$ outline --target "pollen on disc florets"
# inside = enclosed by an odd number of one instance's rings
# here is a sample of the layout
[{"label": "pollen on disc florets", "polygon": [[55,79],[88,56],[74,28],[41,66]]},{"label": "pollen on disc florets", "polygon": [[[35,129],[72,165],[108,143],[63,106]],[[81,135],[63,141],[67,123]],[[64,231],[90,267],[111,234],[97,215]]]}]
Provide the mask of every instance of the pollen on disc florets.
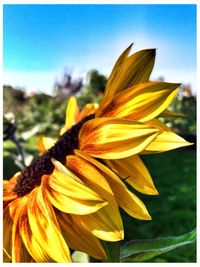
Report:
[{"label": "pollen on disc florets", "polygon": [[49,149],[46,153],[39,157],[29,166],[24,169],[18,177],[16,185],[14,189],[18,196],[23,196],[32,191],[36,186],[40,185],[42,176],[47,175],[52,173],[54,169],[54,166],[51,160],[53,158],[59,161],[64,164],[66,159],[66,156],[74,154],[74,149],[78,149],[78,135],[83,123],[94,118],[93,114],[86,117],[78,123],[73,126],[61,136],[53,147]]}]

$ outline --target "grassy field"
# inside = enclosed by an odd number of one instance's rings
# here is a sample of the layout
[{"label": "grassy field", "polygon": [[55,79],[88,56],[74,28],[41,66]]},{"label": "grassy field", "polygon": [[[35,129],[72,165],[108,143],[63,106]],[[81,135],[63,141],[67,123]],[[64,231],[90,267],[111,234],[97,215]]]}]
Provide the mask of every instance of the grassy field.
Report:
[{"label": "grassy field", "polygon": [[[143,159],[152,175],[156,187],[159,192],[159,196],[146,196],[134,191],[145,203],[152,217],[152,221],[142,221],[131,218],[122,212],[125,230],[125,241],[133,239],[145,239],[158,237],[182,235],[190,231],[196,227],[196,156],[194,151],[177,150],[161,154],[147,155],[143,156]],[[196,262],[196,254],[195,245],[189,245],[171,252],[169,252],[151,260],[151,262]],[[4,158],[4,178],[8,178],[12,176],[17,169],[10,158],[5,153]],[[34,147],[35,138],[32,138],[26,147],[28,151],[37,154],[37,153]],[[11,151],[15,151],[14,146],[9,142],[4,142],[4,148]]]},{"label": "grassy field", "polygon": [[[194,151],[189,151],[178,150],[165,153],[143,156],[143,159],[152,175],[156,187],[159,192],[159,196],[147,196],[137,193],[145,203],[152,217],[152,222],[135,220],[123,213],[126,237],[125,235],[126,240],[135,239],[141,239],[169,236],[181,235],[190,231],[196,227],[196,156]],[[162,255],[154,259],[155,262],[196,262],[196,256],[195,245],[190,245]]]}]

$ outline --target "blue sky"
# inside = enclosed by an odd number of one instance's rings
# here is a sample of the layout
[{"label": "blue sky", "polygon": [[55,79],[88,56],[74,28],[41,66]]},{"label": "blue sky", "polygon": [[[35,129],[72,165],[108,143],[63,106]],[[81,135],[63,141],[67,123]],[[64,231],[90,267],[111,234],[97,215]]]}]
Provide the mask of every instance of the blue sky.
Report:
[{"label": "blue sky", "polygon": [[196,87],[196,6],[192,5],[98,5],[88,5],[4,5],[3,10],[3,54],[4,82],[11,85],[25,87],[27,92],[38,90],[47,92],[51,92],[55,79],[60,79],[65,67],[69,68],[75,76],[83,76],[92,68],[97,69],[104,74],[108,75],[115,61],[119,55],[130,43],[135,42],[133,52],[141,49],[150,48],[157,48],[157,52],[156,63],[152,75],[152,79],[156,79],[160,76],[164,76],[167,82],[177,82],[190,83],[195,91]]}]

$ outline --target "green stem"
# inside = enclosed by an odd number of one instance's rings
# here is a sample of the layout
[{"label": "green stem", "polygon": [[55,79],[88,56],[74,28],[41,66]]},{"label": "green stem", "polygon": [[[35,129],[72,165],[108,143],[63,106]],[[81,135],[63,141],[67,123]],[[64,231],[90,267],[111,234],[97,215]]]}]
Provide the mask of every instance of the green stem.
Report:
[{"label": "green stem", "polygon": [[18,139],[16,137],[14,133],[10,138],[11,141],[16,145],[18,152],[18,153],[21,157],[21,164],[24,166],[22,167],[26,167],[25,160],[24,150]]},{"label": "green stem", "polygon": [[107,260],[104,262],[120,262],[120,242],[111,242],[101,241],[102,244],[104,248],[107,255]]}]

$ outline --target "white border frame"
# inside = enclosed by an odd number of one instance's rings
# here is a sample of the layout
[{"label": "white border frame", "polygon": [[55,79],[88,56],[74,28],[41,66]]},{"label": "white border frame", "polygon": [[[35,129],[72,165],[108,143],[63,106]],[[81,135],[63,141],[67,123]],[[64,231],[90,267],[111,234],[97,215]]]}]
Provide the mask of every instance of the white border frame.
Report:
[{"label": "white border frame", "polygon": [[[0,57],[1,64],[0,71],[0,77],[1,88],[3,88],[3,84],[2,80],[3,74],[3,15],[3,5],[7,5],[26,4],[26,5],[33,4],[92,4],[114,4],[118,5],[123,4],[164,4],[162,5],[169,4],[188,4],[192,5],[193,4],[197,5],[197,24],[196,22],[197,30],[197,41],[196,45],[197,49],[197,66],[196,70],[197,82],[197,93],[196,91],[197,99],[197,103],[199,103],[199,99],[198,86],[200,88],[200,25],[200,0],[148,0],[110,0],[95,0],[62,0],[26,0],[1,0],[0,7],[0,46],[1,44]],[[197,238],[197,263],[156,263],[157,266],[162,264],[167,265],[173,264],[173,265],[182,267],[183,266],[197,265],[198,267],[200,257],[199,244],[199,238]],[[41,266],[47,265],[55,266],[55,263],[25,263],[25,265],[23,264],[17,264],[17,266]],[[155,263],[126,263],[125,265],[137,266],[137,264],[141,266],[155,267]],[[198,172],[197,170],[197,199],[196,203],[198,203],[200,198],[198,196],[200,196],[200,183],[198,180]],[[13,263],[3,263],[2,251],[0,254],[0,264],[7,266],[13,266]],[[1,114],[3,114],[3,95],[1,89],[0,97],[0,101]],[[124,265],[124,263],[104,263],[103,265],[107,266]],[[199,142],[198,137],[197,140],[197,167],[199,162],[199,153],[198,148]],[[3,157],[1,157],[0,164],[1,168],[2,178],[3,176]],[[197,228],[199,229],[200,218],[199,217],[199,212],[197,212]],[[75,266],[83,266],[88,265],[81,263],[71,263]],[[2,244],[3,226],[1,232],[0,244],[2,249]],[[1,130],[1,140],[3,139],[3,129],[2,124],[0,124]],[[197,122],[200,108],[199,108],[197,104]],[[95,266],[99,263],[89,263],[91,267]],[[2,199],[3,190],[1,185],[0,194]],[[197,137],[199,136],[199,128],[197,123]],[[66,263],[58,265],[61,266],[66,267]],[[3,149],[2,140],[1,142],[1,152]],[[2,211],[0,217],[2,223]]]}]

